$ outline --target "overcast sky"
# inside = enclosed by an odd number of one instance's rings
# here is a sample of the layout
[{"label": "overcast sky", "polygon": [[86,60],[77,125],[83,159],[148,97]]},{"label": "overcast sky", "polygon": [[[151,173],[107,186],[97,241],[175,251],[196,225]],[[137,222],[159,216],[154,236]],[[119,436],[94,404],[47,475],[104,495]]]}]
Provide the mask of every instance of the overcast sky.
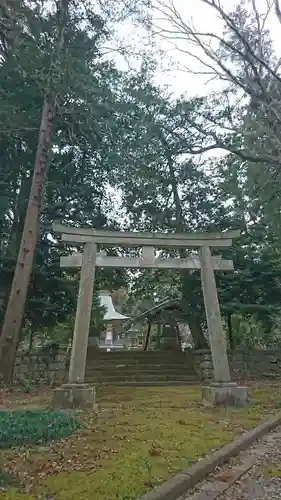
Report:
[{"label": "overcast sky", "polygon": [[[198,65],[186,54],[171,47],[171,44],[158,39],[158,44],[165,53],[162,66],[165,69],[157,71],[156,82],[161,85],[168,85],[170,92],[177,96],[184,94],[188,96],[201,95],[205,95],[215,88],[214,82],[207,84],[208,78],[202,75],[195,75],[184,70],[185,65],[198,70]],[[201,0],[173,0],[174,4],[179,11],[181,15],[187,23],[192,20],[194,26],[202,32],[206,32],[210,31],[221,35],[223,25],[221,20],[219,20],[214,10],[205,6]],[[280,38],[281,27],[274,12],[274,10],[268,20],[267,27],[274,42],[274,47],[277,55],[281,58],[281,47]],[[137,42],[136,28],[127,25],[125,30],[120,30],[123,37],[126,30],[125,39],[128,44]],[[226,7],[227,12],[232,11],[239,2],[239,0],[221,0],[221,4]],[[266,2],[271,0],[256,0],[256,4],[260,12],[264,12]],[[116,56],[116,60],[121,69],[127,69],[127,65],[121,57]],[[225,154],[223,150],[216,150],[204,155],[207,157]],[[120,201],[120,197],[115,194],[116,207]],[[131,65],[139,68],[140,59]],[[180,47],[183,51],[187,45],[183,42]],[[245,4],[249,4],[252,0],[245,0]],[[178,64],[183,70],[175,69]],[[168,63],[170,58],[173,64]],[[161,0],[153,0],[156,2]],[[170,0],[162,0],[165,2]]]},{"label": "overcast sky", "polygon": [[[157,42],[158,46],[165,52],[166,57],[161,61],[159,69],[157,73],[157,83],[168,85],[172,93],[178,96],[182,94],[192,95],[199,94],[205,94],[214,87],[213,83],[206,86],[208,78],[202,75],[195,75],[183,69],[187,66],[193,69],[199,69],[198,63],[196,64],[195,60],[183,52],[188,46],[186,41],[178,42],[178,47],[182,50],[177,50],[174,44],[169,43],[158,37]],[[223,24],[216,14],[215,10],[203,4],[201,0],[173,0],[173,3],[183,19],[188,25],[192,21],[193,25],[201,31],[206,32],[210,31],[218,34],[222,33]],[[267,27],[274,42],[276,52],[281,56],[280,32],[281,28],[273,9],[271,14],[268,19]],[[221,0],[221,4],[225,7],[228,12],[234,10],[235,6],[240,3],[239,0]],[[256,0],[256,5],[260,13],[265,12],[266,4],[273,0]],[[127,31],[129,40],[137,40],[135,28],[129,27],[125,30]],[[155,14],[155,21],[158,25],[168,27],[160,13]],[[155,3],[167,3],[172,0],[154,0]],[[245,0],[245,6],[250,5],[252,0]],[[119,59],[119,63],[123,68],[125,63]]]}]

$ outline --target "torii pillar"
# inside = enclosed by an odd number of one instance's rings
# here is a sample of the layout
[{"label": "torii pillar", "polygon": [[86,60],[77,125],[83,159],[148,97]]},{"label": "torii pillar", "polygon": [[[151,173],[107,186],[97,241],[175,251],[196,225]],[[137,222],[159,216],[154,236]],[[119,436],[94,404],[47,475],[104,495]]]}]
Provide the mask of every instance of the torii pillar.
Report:
[{"label": "torii pillar", "polygon": [[53,393],[53,406],[60,408],[77,408],[95,410],[95,388],[93,385],[84,383],[90,321],[91,317],[93,289],[95,274],[97,250],[97,245],[93,242],[87,242],[84,246],[81,269],[79,287],[77,306],[71,353],[70,364],[68,378],[68,383],[56,388]]},{"label": "torii pillar", "polygon": [[214,380],[210,385],[202,388],[202,399],[204,404],[213,406],[220,405],[225,405],[246,406],[249,401],[248,388],[244,386],[240,386],[236,383],[231,381],[230,369],[228,360],[226,343],[221,316],[213,264],[210,247],[205,246],[200,249],[201,277],[205,308],[213,366]]}]

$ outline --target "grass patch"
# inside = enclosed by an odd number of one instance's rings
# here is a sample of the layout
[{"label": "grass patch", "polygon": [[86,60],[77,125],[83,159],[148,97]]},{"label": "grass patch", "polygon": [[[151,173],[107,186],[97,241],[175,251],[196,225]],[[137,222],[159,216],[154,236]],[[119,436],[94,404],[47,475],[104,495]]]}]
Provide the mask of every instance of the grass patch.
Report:
[{"label": "grass patch", "polygon": [[[25,478],[27,492],[24,499],[36,499],[41,494],[59,500],[133,500],[164,480],[187,467],[213,450],[218,448],[265,420],[276,412],[276,400],[279,390],[278,385],[268,384],[251,390],[252,402],[250,407],[246,409],[204,408],[201,404],[201,387],[121,388],[109,388],[101,392],[99,396],[101,411],[97,418],[92,414],[88,413],[83,416],[83,425],[77,433],[61,441],[49,444],[43,451],[36,447],[29,448],[28,453],[20,457],[8,450],[4,452],[5,467],[16,470],[18,475]],[[11,500],[21,497],[14,491],[4,493],[3,500]]]},{"label": "grass patch", "polygon": [[45,411],[36,411],[23,410],[19,411],[0,411],[0,448],[8,448],[14,446],[19,446],[36,443],[41,443],[67,436],[77,429],[78,425],[74,418],[70,415],[61,412]]},{"label": "grass patch", "polygon": [[281,464],[268,464],[262,471],[264,475],[264,476],[272,478],[281,478]]}]

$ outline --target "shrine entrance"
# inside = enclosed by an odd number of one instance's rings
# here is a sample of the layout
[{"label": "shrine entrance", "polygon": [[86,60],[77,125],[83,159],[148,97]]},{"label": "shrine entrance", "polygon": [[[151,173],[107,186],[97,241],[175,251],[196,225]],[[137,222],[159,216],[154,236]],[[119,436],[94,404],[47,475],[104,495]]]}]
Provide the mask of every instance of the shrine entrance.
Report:
[{"label": "shrine entrance", "polygon": [[[245,388],[241,388],[231,381],[229,366],[217,292],[214,270],[229,271],[233,270],[233,262],[211,254],[211,248],[223,248],[232,246],[232,239],[239,236],[240,231],[228,231],[216,233],[191,233],[191,234],[120,232],[82,228],[71,228],[58,224],[53,224],[53,231],[61,236],[62,241],[72,244],[85,244],[83,253],[74,252],[71,256],[61,257],[61,266],[81,268],[78,299],[69,371],[69,381],[66,387],[56,389],[54,398],[57,403],[62,399],[61,406],[67,405],[67,400],[76,401],[78,406],[94,398],[94,388],[86,387],[84,383],[92,302],[93,287],[96,267],[174,269],[200,269],[204,300],[213,365],[215,385],[203,389],[203,398],[207,401],[216,404],[226,400],[234,402],[245,398]],[[127,247],[142,247],[141,257],[117,257],[109,256],[104,252],[97,252],[98,245],[108,248],[118,246]],[[186,258],[156,258],[155,249],[190,248],[199,250],[196,256],[192,254]]]},{"label": "shrine entrance", "polygon": [[143,350],[146,351],[152,348],[155,350],[171,350],[182,351],[182,342],[179,324],[179,320],[182,315],[182,309],[178,301],[170,299],[172,300],[163,300],[153,307],[137,315],[133,320],[133,324],[142,323],[145,319],[147,323],[147,329],[143,343]]}]

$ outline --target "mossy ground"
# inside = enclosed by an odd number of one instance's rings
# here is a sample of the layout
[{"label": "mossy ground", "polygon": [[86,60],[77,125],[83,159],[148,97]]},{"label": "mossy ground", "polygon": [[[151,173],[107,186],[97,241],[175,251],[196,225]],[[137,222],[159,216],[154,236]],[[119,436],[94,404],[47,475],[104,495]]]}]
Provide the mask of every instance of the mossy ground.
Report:
[{"label": "mossy ground", "polygon": [[[2,470],[10,471],[22,481],[22,489],[11,488],[0,495],[3,500],[47,498],[58,500],[133,500],[157,484],[190,465],[211,451],[230,441],[248,429],[267,419],[277,411],[275,406],[279,391],[278,385],[271,384],[253,384],[251,388],[252,403],[248,409],[218,409],[204,408],[200,401],[200,387],[130,388],[106,388],[99,394],[100,412],[98,417],[88,413],[83,415],[81,429],[69,437],[42,447],[35,446],[18,450],[7,450],[2,453]],[[49,395],[39,396],[30,394],[24,398],[32,405],[34,401],[41,406],[48,402]]]},{"label": "mossy ground", "polygon": [[264,475],[264,476],[274,478],[281,478],[281,464],[267,464],[267,465],[262,471]]}]

